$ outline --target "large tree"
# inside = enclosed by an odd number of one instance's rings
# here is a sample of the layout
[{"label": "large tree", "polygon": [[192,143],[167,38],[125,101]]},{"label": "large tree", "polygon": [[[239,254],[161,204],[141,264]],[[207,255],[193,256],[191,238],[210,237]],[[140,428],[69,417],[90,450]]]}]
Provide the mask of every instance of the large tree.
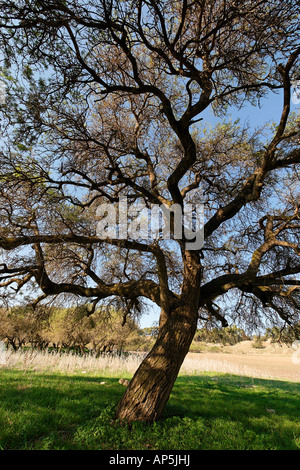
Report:
[{"label": "large tree", "polygon": [[[299,78],[300,33],[299,28],[300,6],[293,0],[230,0],[39,0],[1,1],[1,47],[3,55],[2,79],[7,85],[6,101],[2,107],[2,129],[0,179],[0,243],[3,259],[0,269],[0,281],[6,301],[16,292],[34,293],[34,303],[62,296],[82,298],[91,305],[91,314],[102,302],[115,301],[124,307],[124,317],[138,310],[144,298],[160,306],[159,332],[155,345],[137,370],[117,408],[118,419],[153,421],[160,417],[192,340],[199,320],[219,323],[224,326],[233,321],[255,326],[269,322],[294,325],[299,322],[300,251],[299,246],[299,117],[290,112],[292,81]],[[195,250],[182,239],[101,238],[97,232],[96,208],[102,203],[117,204],[122,195],[135,207],[139,202],[162,205],[168,210],[174,203],[182,207],[186,201],[205,204],[204,246]],[[239,110],[248,103],[259,106],[261,99],[276,93],[283,97],[280,121],[260,129],[229,120],[229,109]],[[211,129],[203,118],[211,108],[220,121]]]}]

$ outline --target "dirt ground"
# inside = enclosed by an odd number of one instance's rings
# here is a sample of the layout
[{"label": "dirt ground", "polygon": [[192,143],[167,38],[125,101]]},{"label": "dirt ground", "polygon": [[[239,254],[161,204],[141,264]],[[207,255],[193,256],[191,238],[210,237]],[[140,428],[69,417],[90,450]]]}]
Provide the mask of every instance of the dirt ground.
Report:
[{"label": "dirt ground", "polygon": [[213,351],[208,349],[198,353],[190,352],[188,355],[186,366],[192,368],[194,364],[200,370],[211,370],[217,372],[225,372],[256,377],[285,380],[296,382],[300,382],[300,344],[294,344],[294,347],[282,346],[268,342],[264,342],[264,349],[259,349],[253,348],[251,341],[244,341],[234,346],[220,346]]}]

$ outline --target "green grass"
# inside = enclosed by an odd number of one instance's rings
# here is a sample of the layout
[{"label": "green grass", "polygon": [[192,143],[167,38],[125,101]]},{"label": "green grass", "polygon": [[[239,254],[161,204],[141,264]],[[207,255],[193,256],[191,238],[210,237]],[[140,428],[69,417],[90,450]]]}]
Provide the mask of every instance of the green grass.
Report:
[{"label": "green grass", "polygon": [[56,373],[26,372],[14,369],[1,369],[0,374],[0,448],[5,449],[37,450],[62,449],[140,449],[179,450],[183,449],[286,450],[300,449],[300,415],[299,398],[300,384],[225,375],[180,376],[177,380],[162,420],[152,425],[136,423],[131,428],[112,422],[114,409],[124,390],[123,386],[118,383],[118,378],[101,376],[94,373],[66,375]]}]

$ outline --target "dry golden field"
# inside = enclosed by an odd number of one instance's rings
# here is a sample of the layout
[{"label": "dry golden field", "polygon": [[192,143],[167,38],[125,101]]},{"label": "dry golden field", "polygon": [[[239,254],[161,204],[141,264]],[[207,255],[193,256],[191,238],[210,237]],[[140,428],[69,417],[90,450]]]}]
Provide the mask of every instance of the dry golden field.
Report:
[{"label": "dry golden field", "polygon": [[300,382],[300,344],[293,347],[289,347],[285,345],[275,344],[268,342],[264,342],[262,350],[254,348],[251,341],[244,341],[234,346],[220,346],[216,348],[214,353],[208,350],[197,354],[190,351],[183,365],[182,370],[192,371],[194,367],[200,372],[200,370],[230,373],[239,375],[264,378],[286,380],[296,382]]},{"label": "dry golden field", "polygon": [[[203,344],[203,352],[189,352],[181,368],[180,375],[196,374],[204,372],[227,373],[236,375],[260,378],[285,380],[295,382],[300,382],[300,344],[292,347],[265,342],[262,349],[256,349],[250,341],[244,341],[234,346],[228,346]],[[127,376],[134,373],[146,353],[132,353],[127,356],[107,355],[98,358],[92,355],[82,356],[75,355],[32,351],[19,351],[12,353],[8,353],[2,363],[2,367],[15,368],[26,370],[49,371],[59,371],[65,373],[78,372],[82,373],[102,371],[112,375]]]}]

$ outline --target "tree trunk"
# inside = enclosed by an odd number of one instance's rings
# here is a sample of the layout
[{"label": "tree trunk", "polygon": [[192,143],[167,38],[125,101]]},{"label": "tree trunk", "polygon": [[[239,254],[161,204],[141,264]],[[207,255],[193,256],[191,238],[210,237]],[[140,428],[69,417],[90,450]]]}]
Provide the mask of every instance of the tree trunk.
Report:
[{"label": "tree trunk", "polygon": [[126,390],[117,408],[116,418],[122,421],[130,422],[137,421],[153,422],[160,418],[167,402],[183,361],[188,351],[196,330],[197,324],[197,309],[189,305],[185,305],[178,308],[170,313],[161,326],[157,340],[153,348],[141,364]]}]

